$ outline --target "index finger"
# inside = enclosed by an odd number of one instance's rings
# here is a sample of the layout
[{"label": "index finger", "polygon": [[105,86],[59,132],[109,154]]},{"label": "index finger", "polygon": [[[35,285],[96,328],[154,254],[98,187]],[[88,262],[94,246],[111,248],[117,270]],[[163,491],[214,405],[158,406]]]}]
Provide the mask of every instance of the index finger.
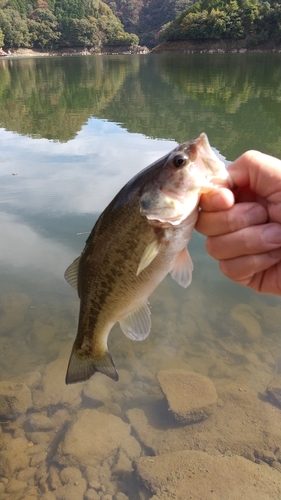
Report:
[{"label": "index finger", "polygon": [[224,210],[231,208],[235,202],[233,192],[226,188],[217,188],[201,195],[199,205],[204,211],[209,212]]},{"label": "index finger", "polygon": [[251,191],[262,197],[267,199],[271,203],[281,203],[281,160],[278,159],[254,150],[245,152],[232,163],[228,168],[229,175],[233,181],[235,186],[240,187],[250,186]]}]

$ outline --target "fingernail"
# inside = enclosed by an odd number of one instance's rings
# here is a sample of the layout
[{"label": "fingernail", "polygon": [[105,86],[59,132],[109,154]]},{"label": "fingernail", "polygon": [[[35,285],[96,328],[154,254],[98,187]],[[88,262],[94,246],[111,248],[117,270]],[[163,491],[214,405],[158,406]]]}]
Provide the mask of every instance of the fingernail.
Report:
[{"label": "fingernail", "polygon": [[267,243],[276,244],[281,244],[281,225],[277,225],[276,224],[272,225],[269,225],[264,229],[263,234],[264,239]]}]

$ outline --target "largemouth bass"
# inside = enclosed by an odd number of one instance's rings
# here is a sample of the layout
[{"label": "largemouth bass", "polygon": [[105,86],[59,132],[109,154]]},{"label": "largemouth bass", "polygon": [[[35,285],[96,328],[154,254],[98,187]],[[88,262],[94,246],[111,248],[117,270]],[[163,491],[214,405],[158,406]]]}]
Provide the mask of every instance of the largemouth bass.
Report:
[{"label": "largemouth bass", "polygon": [[179,145],[172,151],[140,172],[122,188],[100,216],[89,236],[82,254],[66,269],[65,278],[70,284],[77,289],[80,300],[80,308],[78,330],[69,361],[66,377],[66,384],[87,380],[96,372],[100,372],[118,381],[118,373],[107,347],[107,339],[112,326],[118,321],[125,335],[131,339],[140,341],[147,337],[151,328],[151,319],[147,299],[168,273],[184,288],[191,283],[193,264],[186,246],[191,236],[198,216],[198,206],[200,195],[217,186],[231,187],[231,182],[224,164],[216,155],[210,146],[206,134],[202,133],[198,138]]}]

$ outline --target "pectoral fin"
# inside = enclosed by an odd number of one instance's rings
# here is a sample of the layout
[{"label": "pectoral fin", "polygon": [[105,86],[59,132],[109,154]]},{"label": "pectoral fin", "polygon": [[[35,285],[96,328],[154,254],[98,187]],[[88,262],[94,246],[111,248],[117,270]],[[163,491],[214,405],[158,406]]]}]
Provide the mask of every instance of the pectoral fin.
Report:
[{"label": "pectoral fin", "polygon": [[189,253],[187,249],[188,248],[184,248],[177,256],[176,260],[175,260],[173,268],[170,272],[173,279],[180,285],[185,288],[189,286],[192,280],[193,264]]},{"label": "pectoral fin", "polygon": [[137,272],[137,276],[153,261],[160,251],[161,243],[155,238],[145,249],[141,258],[138,268]]},{"label": "pectoral fin", "polygon": [[77,290],[78,290],[78,270],[79,266],[80,256],[79,255],[73,262],[66,270],[64,276],[66,280],[71,286]]},{"label": "pectoral fin", "polygon": [[147,302],[144,302],[129,314],[120,320],[119,319],[120,326],[124,334],[129,338],[136,341],[140,341],[145,339],[149,334],[151,327],[150,309]]}]

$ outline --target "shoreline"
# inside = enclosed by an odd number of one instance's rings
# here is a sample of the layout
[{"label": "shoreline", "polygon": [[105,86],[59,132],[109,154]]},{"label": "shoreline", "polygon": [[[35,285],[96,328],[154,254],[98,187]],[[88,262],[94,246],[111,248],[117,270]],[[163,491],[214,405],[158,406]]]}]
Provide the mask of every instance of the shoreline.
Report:
[{"label": "shoreline", "polygon": [[130,55],[137,54],[141,55],[146,54],[168,54],[175,53],[179,54],[206,53],[253,53],[274,52],[281,53],[281,46],[266,45],[254,47],[247,47],[242,43],[231,41],[220,40],[207,43],[200,41],[192,41],[164,42],[153,48],[151,50],[144,46],[111,46],[100,48],[93,48],[89,49],[83,48],[69,48],[54,50],[32,49],[26,48],[10,49],[7,52],[0,48],[0,59],[7,58],[53,57],[101,55]]},{"label": "shoreline", "polygon": [[269,42],[255,46],[250,46],[248,42],[245,39],[241,40],[220,40],[190,40],[184,41],[164,42],[155,47],[150,52],[154,54],[169,53],[235,53],[281,52],[281,44],[278,46]]},{"label": "shoreline", "polygon": [[74,47],[70,48],[64,48],[56,50],[31,49],[27,48],[9,49],[7,52],[2,49],[0,52],[0,58],[22,58],[35,57],[76,56],[101,55],[134,54],[145,54],[150,52],[148,48],[146,47],[135,45],[130,46],[111,46],[100,48],[92,48],[90,49]]}]

